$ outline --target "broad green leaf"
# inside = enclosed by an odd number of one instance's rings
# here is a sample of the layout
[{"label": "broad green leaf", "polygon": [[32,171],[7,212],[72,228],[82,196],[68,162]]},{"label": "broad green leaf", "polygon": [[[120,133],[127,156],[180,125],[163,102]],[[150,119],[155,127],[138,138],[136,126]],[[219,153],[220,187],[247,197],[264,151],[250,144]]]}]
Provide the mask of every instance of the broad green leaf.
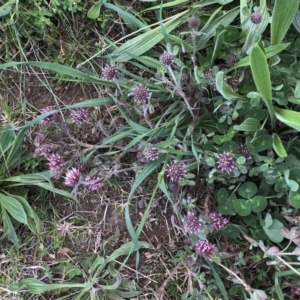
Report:
[{"label": "broad green leaf", "polygon": [[238,190],[238,194],[242,197],[246,199],[249,199],[254,196],[257,192],[257,187],[255,183],[251,182],[247,182],[243,184],[242,184]]},{"label": "broad green leaf", "polygon": [[247,1],[248,0],[240,0],[240,22],[241,26],[242,26],[247,18],[247,17],[244,13],[244,11],[248,12],[250,15],[248,6]]},{"label": "broad green leaf", "polygon": [[5,208],[2,205],[1,209],[2,215],[1,215],[3,226],[4,233],[8,238],[14,245],[17,250],[19,247],[19,241],[9,215],[8,214]]},{"label": "broad green leaf", "polygon": [[287,0],[276,0],[275,3],[273,11],[271,26],[271,45],[275,45],[281,43],[289,28],[292,23],[297,11],[298,11],[299,4],[299,0],[285,1]]},{"label": "broad green leaf", "polygon": [[226,227],[221,230],[221,234],[226,237],[230,237],[230,238],[234,239],[238,238],[239,234],[239,230],[232,224],[228,224]]},{"label": "broad green leaf", "polygon": [[279,136],[275,133],[273,133],[273,147],[275,151],[279,157],[287,157],[287,154],[285,149],[283,145]]},{"label": "broad green leaf", "polygon": [[280,232],[281,230],[284,226],[279,220],[275,219],[273,219],[271,226],[263,226],[263,228],[266,234],[272,242],[278,243],[282,242],[284,238],[282,236]]},{"label": "broad green leaf", "polygon": [[142,248],[152,248],[151,244],[146,242],[143,242],[139,241],[136,247],[133,242],[129,242],[125,244],[124,244],[105,259],[104,265],[118,258],[119,256],[126,255],[126,256],[132,253],[133,252],[138,250]]},{"label": "broad green leaf", "polygon": [[104,86],[116,87],[115,83],[111,81],[107,81],[102,79],[95,76],[88,75],[76,69],[63,65],[57,63],[45,62],[40,62],[28,61],[26,62],[10,62],[2,64],[0,64],[0,70],[5,69],[10,67],[14,67],[20,65],[29,65],[34,67],[38,67],[44,69],[56,72],[62,75],[78,78],[78,81],[80,81],[92,83],[106,85]]},{"label": "broad green leaf", "polygon": [[293,111],[279,108],[275,107],[274,109],[276,118],[280,120],[282,122],[298,131],[300,131],[300,112]]},{"label": "broad green leaf", "polygon": [[298,191],[295,192],[295,191],[290,190],[289,195],[289,201],[292,207],[299,209],[300,207],[300,192]]},{"label": "broad green leaf", "polygon": [[83,289],[85,288],[88,290],[92,289],[93,285],[93,283],[69,283],[47,284],[42,282],[42,281],[35,279],[27,278],[29,279],[24,279],[16,283],[10,284],[8,287],[9,290],[13,292],[17,292],[24,288],[24,287],[28,289],[31,293],[36,294],[40,294],[46,291],[56,290],[61,289],[66,289],[79,288]]},{"label": "broad green leaf", "polygon": [[258,133],[254,139],[253,139],[249,145],[247,144],[249,149],[253,149],[255,151],[260,152],[271,148],[273,143],[273,139],[271,135],[269,135],[262,130],[261,130],[256,133]]},{"label": "broad green leaf", "polygon": [[233,207],[233,203],[236,201],[236,197],[234,193],[232,193],[229,197],[223,198],[222,199],[217,208],[218,212],[224,215],[236,215],[236,213]]},{"label": "broad green leaf", "polygon": [[12,197],[7,196],[1,193],[0,194],[0,205],[3,206],[12,217],[21,223],[22,223],[27,225],[27,217],[25,211],[23,207],[20,203],[19,201]]},{"label": "broad green leaf", "polygon": [[251,212],[251,205],[250,201],[242,199],[238,199],[234,201],[233,204],[234,209],[238,215],[239,214],[241,216],[248,216]]},{"label": "broad green leaf", "polygon": [[218,35],[214,44],[214,48],[211,60],[211,66],[213,66],[215,60],[218,56],[221,50],[222,44],[223,46],[224,37],[226,30],[222,30],[224,31],[221,31]]},{"label": "broad green leaf", "polygon": [[[161,30],[161,26],[160,25],[155,28],[142,34],[138,34],[135,38],[129,40],[119,47],[112,52],[109,56],[112,59],[116,62],[124,62],[133,58],[130,54],[137,56],[139,56],[151,49],[156,45],[162,40],[164,36]],[[172,17],[172,19],[162,24],[166,32],[169,33],[177,27],[181,22],[181,17],[187,14],[187,10],[177,14]]]},{"label": "broad green leaf", "polygon": [[0,7],[0,17],[1,17],[5,16],[11,12],[13,2],[11,0],[9,1]]},{"label": "broad green leaf", "polygon": [[225,188],[221,188],[220,190],[219,188],[217,195],[217,199],[218,203],[225,203],[228,199],[228,192]]},{"label": "broad green leaf", "polygon": [[216,75],[216,88],[221,95],[226,99],[228,100],[239,99],[246,99],[246,97],[238,94],[233,91],[229,85],[224,82],[224,73],[223,71],[219,71]]},{"label": "broad green leaf", "polygon": [[144,28],[145,31],[150,31],[150,30],[147,24],[142,22],[129,12],[122,9],[121,8],[109,3],[106,3],[106,0],[104,3],[105,8],[110,9],[111,9],[117,12],[124,21],[126,24],[128,26],[133,30]]},{"label": "broad green leaf", "polygon": [[258,213],[262,211],[266,208],[268,203],[265,197],[261,196],[256,196],[249,200],[251,203],[251,208],[253,212]]},{"label": "broad green leaf", "polygon": [[100,10],[103,3],[103,1],[99,1],[97,2],[93,5],[92,6],[88,11],[87,13],[87,17],[91,19],[96,19],[98,18],[100,14]]},{"label": "broad green leaf", "polygon": [[[291,44],[289,43],[282,43],[284,44],[274,45],[270,46],[264,49],[265,50],[265,54],[268,60],[269,57],[270,58],[279,53],[285,49]],[[239,62],[229,69],[228,72],[232,71],[234,69],[242,67],[249,66],[250,64],[250,57],[248,56],[239,61]]]},{"label": "broad green leaf", "polygon": [[266,56],[262,49],[257,45],[253,47],[250,56],[250,65],[253,78],[258,91],[259,91],[267,106],[271,120],[272,127],[276,126],[275,125],[275,121],[274,112],[272,101],[272,90],[270,74]]},{"label": "broad green leaf", "polygon": [[[12,145],[14,141],[15,137],[14,129],[12,128],[3,128],[5,129],[1,131],[0,138],[0,158],[4,155],[6,151],[8,151]],[[4,160],[5,162],[5,159]]]},{"label": "broad green leaf", "polygon": [[299,10],[298,10],[295,15],[293,20],[293,24],[297,31],[300,33],[300,14]]},{"label": "broad green leaf", "polygon": [[242,124],[233,126],[234,130],[241,131],[255,132],[259,130],[261,127],[261,126],[260,122],[253,118],[248,118],[244,120]]}]

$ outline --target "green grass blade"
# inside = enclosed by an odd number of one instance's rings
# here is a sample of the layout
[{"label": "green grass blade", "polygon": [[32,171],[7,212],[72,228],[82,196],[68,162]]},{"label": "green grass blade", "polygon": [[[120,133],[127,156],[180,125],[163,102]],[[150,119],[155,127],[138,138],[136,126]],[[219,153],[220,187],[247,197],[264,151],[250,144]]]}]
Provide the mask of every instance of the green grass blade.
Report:
[{"label": "green grass blade", "polygon": [[250,56],[250,65],[253,78],[257,89],[261,95],[266,104],[267,105],[271,121],[272,129],[275,125],[275,119],[273,106],[272,101],[272,92],[271,79],[268,65],[266,56],[262,49],[257,45],[253,47]]},{"label": "green grass blade", "polygon": [[[161,31],[161,26],[157,26],[157,27],[151,30],[137,36],[133,39],[129,40],[119,47],[112,52],[109,56],[113,61],[118,62],[124,62],[132,59],[131,53],[136,56],[139,56],[151,49],[156,45],[163,39],[163,35]],[[166,32],[168,33],[175,29],[181,22],[181,17],[185,15],[189,11],[184,11],[174,16],[171,20],[164,23],[163,24]]]},{"label": "green grass blade", "polygon": [[145,23],[144,23],[138,19],[130,13],[121,9],[121,8],[109,3],[106,3],[105,1],[104,6],[108,9],[110,9],[116,11],[125,22],[131,25],[131,27],[135,28],[139,28],[139,29],[143,28],[145,31],[149,31],[150,29],[147,27],[144,26],[149,26]]},{"label": "green grass blade", "polygon": [[223,71],[219,71],[216,75],[216,88],[221,95],[226,99],[228,100],[237,99],[246,99],[246,97],[236,93],[224,82],[224,73]]},{"label": "green grass blade", "polygon": [[279,157],[287,157],[287,153],[285,149],[279,136],[275,133],[273,133],[273,147],[275,151]]},{"label": "green grass blade", "polygon": [[88,75],[76,69],[56,63],[46,62],[38,62],[30,61],[28,62],[11,62],[5,63],[0,65],[0,70],[21,65],[28,65],[56,72],[62,75],[64,75],[77,78],[85,82],[100,84],[112,87],[116,87],[116,84],[113,82],[104,80],[99,78],[95,76]]},{"label": "green grass blade", "polygon": [[[270,46],[264,49],[265,50],[265,54],[268,59],[279,53],[285,49],[291,44],[289,43],[282,43],[284,44]],[[250,65],[250,58],[249,56],[242,59],[236,64],[227,71],[229,72],[237,68],[248,66]]]},{"label": "green grass blade", "polygon": [[190,1],[191,0],[176,0],[174,1],[169,1],[166,3],[159,5],[154,6],[146,9],[141,12],[144,12],[158,10],[162,8],[169,8],[178,6],[186,3]]},{"label": "green grass blade", "polygon": [[228,294],[224,285],[218,273],[215,269],[213,264],[209,261],[206,261],[207,263],[210,267],[212,271],[213,275],[215,279],[215,283],[218,287],[225,300],[229,300]]},{"label": "green grass blade", "polygon": [[14,245],[17,250],[19,247],[19,241],[9,215],[8,214],[6,210],[2,205],[1,208],[2,216],[1,214],[2,220],[4,233]]},{"label": "green grass blade", "polygon": [[298,10],[299,6],[299,0],[285,1],[287,0],[276,0],[275,2],[275,6],[274,6],[272,19],[271,26],[271,45],[275,45],[281,43],[289,28],[293,21],[295,15]]},{"label": "green grass blade", "polygon": [[127,199],[127,204],[125,208],[125,220],[127,228],[132,239],[135,245],[137,245],[138,238],[138,234],[136,233],[134,229],[131,221],[129,209],[130,205],[130,201],[135,191],[141,184],[153,171],[157,169],[157,167],[161,165],[162,162],[166,160],[166,155],[161,155],[158,159],[152,162],[148,163],[145,167],[138,175],[134,183],[133,184],[130,192]]},{"label": "green grass blade", "polygon": [[300,131],[300,112],[297,112],[289,110],[279,108],[275,107],[274,109],[275,115],[280,121],[293,128],[299,131]]},{"label": "green grass blade", "polygon": [[236,7],[215,20],[206,28],[205,27],[202,29],[203,33],[200,37],[197,47],[198,50],[205,48],[206,44],[209,39],[215,35],[217,27],[218,28],[221,24],[225,27],[227,27],[235,18],[238,14],[239,12],[239,7]]},{"label": "green grass blade", "polygon": [[224,31],[221,31],[218,35],[216,39],[212,56],[211,61],[211,66],[213,66],[215,60],[218,56],[221,50],[222,44],[223,46],[224,36],[226,32],[226,30],[222,30]]},{"label": "green grass blade", "polygon": [[0,194],[0,203],[5,209],[13,218],[21,223],[22,223],[27,225],[27,217],[24,209],[20,202],[13,197],[7,196],[1,193]]},{"label": "green grass blade", "polygon": [[293,24],[297,31],[300,33],[300,11],[298,10],[295,15],[293,20]]}]

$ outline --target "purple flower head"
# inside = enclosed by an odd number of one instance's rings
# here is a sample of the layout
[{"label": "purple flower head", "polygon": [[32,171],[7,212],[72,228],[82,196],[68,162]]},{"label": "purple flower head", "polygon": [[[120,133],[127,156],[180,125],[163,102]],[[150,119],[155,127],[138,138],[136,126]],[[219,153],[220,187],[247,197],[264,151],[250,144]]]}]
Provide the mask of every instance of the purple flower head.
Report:
[{"label": "purple flower head", "polygon": [[185,231],[188,232],[195,234],[200,230],[202,226],[199,220],[199,217],[196,216],[194,212],[191,212],[189,211],[186,216],[182,219],[183,225]]},{"label": "purple flower head", "polygon": [[193,30],[199,29],[198,28],[200,25],[200,21],[198,17],[192,16],[194,17],[189,18],[188,23],[189,27]]},{"label": "purple flower head", "polygon": [[204,256],[209,258],[214,254],[215,250],[215,245],[211,243],[207,240],[200,240],[196,243],[195,247],[195,251],[198,253],[202,254]]},{"label": "purple flower head", "polygon": [[133,94],[134,101],[138,102],[142,104],[145,104],[151,97],[151,93],[147,87],[143,86],[139,85],[141,86],[135,86],[132,92],[132,96]]},{"label": "purple flower head", "polygon": [[218,213],[210,213],[209,217],[212,224],[215,230],[220,230],[225,227],[225,226],[228,222],[229,221],[220,214]]},{"label": "purple flower head", "polygon": [[79,169],[73,168],[69,170],[68,170],[66,174],[64,183],[68,186],[70,187],[74,187],[79,184],[81,175]]},{"label": "purple flower head", "polygon": [[219,155],[219,159],[217,163],[219,169],[223,172],[225,172],[229,174],[233,171],[236,166],[236,163],[234,158],[231,153],[227,152],[222,152],[224,153]]},{"label": "purple flower head", "polygon": [[51,154],[48,158],[48,165],[50,170],[54,172],[58,172],[61,171],[61,170],[65,164],[63,157],[59,154]]},{"label": "purple flower head", "polygon": [[117,71],[117,69],[113,66],[106,64],[106,65],[102,70],[102,78],[106,80],[111,81],[116,79]]},{"label": "purple flower head", "polygon": [[171,66],[171,65],[173,62],[173,56],[172,54],[165,51],[160,57],[159,59],[161,64],[161,65],[166,67]]},{"label": "purple flower head", "polygon": [[246,144],[240,144],[239,148],[238,153],[242,155],[248,160],[252,159],[252,154],[250,153]]},{"label": "purple flower head", "polygon": [[171,179],[171,182],[177,182],[180,180],[184,179],[186,172],[184,163],[180,162],[172,161],[167,165],[166,171],[167,175],[165,175]]},{"label": "purple flower head", "polygon": [[87,184],[90,190],[94,191],[97,190],[101,189],[104,185],[102,178],[101,178],[96,175],[88,175],[85,180],[85,184]]},{"label": "purple flower head", "polygon": [[82,108],[78,108],[74,110],[73,110],[71,114],[71,118],[74,123],[78,125],[85,123],[89,121],[89,114],[88,110]]},{"label": "purple flower head", "polygon": [[235,54],[228,54],[226,58],[226,64],[230,67],[232,67],[234,65],[238,62],[238,56]]},{"label": "purple flower head", "polygon": [[144,150],[143,155],[144,153],[145,158],[149,161],[153,161],[157,159],[159,155],[159,150],[156,148],[146,147]]},{"label": "purple flower head", "polygon": [[45,143],[46,137],[46,135],[42,134],[37,134],[37,135],[34,140],[34,144],[35,148],[34,152],[33,157],[37,157],[41,155],[44,156],[48,157],[49,153],[53,150],[53,146],[50,145]]},{"label": "purple flower head", "polygon": [[257,12],[255,12],[251,14],[250,19],[252,22],[252,23],[257,24],[261,23],[262,19],[262,17],[261,13]]},{"label": "purple flower head", "polygon": [[[42,125],[43,124],[51,124],[55,123],[56,119],[56,114],[54,113],[41,120]],[[53,108],[49,106],[50,107],[46,107],[40,110],[41,114],[47,113],[48,112],[52,110],[53,110]]]}]

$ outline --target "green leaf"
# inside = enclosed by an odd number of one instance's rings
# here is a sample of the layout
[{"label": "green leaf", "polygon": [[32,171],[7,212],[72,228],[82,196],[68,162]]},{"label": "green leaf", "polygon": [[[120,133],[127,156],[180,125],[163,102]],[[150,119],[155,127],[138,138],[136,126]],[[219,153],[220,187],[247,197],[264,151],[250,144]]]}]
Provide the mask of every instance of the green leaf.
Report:
[{"label": "green leaf", "polygon": [[272,242],[278,243],[282,242],[284,238],[282,236],[280,232],[281,228],[285,227],[284,226],[279,220],[275,219],[272,220],[272,218],[270,215],[271,214],[267,214],[266,219],[267,217],[269,218],[271,217],[272,223],[269,227],[269,223],[265,222],[265,224],[263,227],[264,230],[266,234]]},{"label": "green leaf", "polygon": [[242,197],[246,199],[249,199],[254,196],[257,192],[257,185],[252,182],[247,182],[243,184],[242,184],[240,188],[238,190],[238,194]]},{"label": "green leaf", "polygon": [[1,17],[5,16],[11,12],[12,6],[12,1],[8,1],[8,2],[1,6],[0,9],[0,17]]},{"label": "green leaf", "polygon": [[129,208],[130,206],[130,201],[133,195],[136,190],[147,177],[159,166],[165,161],[166,157],[166,155],[161,155],[158,159],[147,164],[144,168],[137,176],[131,188],[131,190],[127,198],[127,204],[125,208],[125,220],[127,228],[134,244],[137,245],[138,240],[138,236],[135,230],[134,229],[130,216]]},{"label": "green leaf", "polygon": [[219,188],[217,195],[217,199],[218,203],[226,203],[226,202],[228,199],[228,192],[225,188],[221,188],[220,190]]},{"label": "green leaf", "polygon": [[221,234],[226,237],[230,237],[230,238],[234,239],[238,238],[239,234],[239,230],[232,224],[228,224],[226,227],[221,230]]},{"label": "green leaf", "polygon": [[228,100],[239,99],[246,99],[246,97],[241,95],[234,92],[229,85],[224,82],[224,73],[223,71],[219,71],[216,75],[216,88],[218,91],[224,98]]},{"label": "green leaf", "polygon": [[286,0],[276,0],[275,3],[273,11],[271,26],[271,45],[280,44],[285,36],[293,21],[295,15],[298,10],[299,4],[299,0],[295,0],[287,2]]},{"label": "green leaf", "polygon": [[19,201],[12,197],[7,196],[1,193],[0,194],[0,203],[9,213],[12,217],[21,223],[28,225],[27,224],[27,217],[25,211],[23,207],[19,202]]},{"label": "green leaf", "polygon": [[299,209],[300,207],[300,192],[298,191],[295,192],[295,191],[290,190],[289,195],[289,201],[292,207]]},{"label": "green leaf", "polygon": [[238,215],[239,214],[241,216],[248,216],[251,212],[251,205],[250,201],[242,199],[238,199],[234,201],[233,204],[234,209]]},{"label": "green leaf", "polygon": [[[274,45],[270,46],[264,49],[267,59],[271,58],[285,49],[291,44],[289,43],[282,43],[284,44]],[[228,72],[232,71],[234,69],[242,67],[249,66],[250,64],[250,58],[249,56],[242,59],[236,64],[228,70]]]},{"label": "green leaf", "polygon": [[[112,59],[116,62],[125,62],[133,58],[131,55],[139,56],[151,49],[161,41],[164,37],[164,36],[161,30],[161,24],[155,28],[151,30],[141,34],[139,34],[134,38],[127,41],[119,47],[112,52],[109,56]],[[187,11],[182,12],[175,15],[168,21],[162,24],[166,32],[169,33],[177,27],[181,22],[180,18],[185,15]]]},{"label": "green leaf", "polygon": [[300,131],[300,112],[297,112],[289,110],[279,108],[275,107],[274,109],[275,113],[275,115],[280,121],[293,128],[299,131]]},{"label": "green leaf", "polygon": [[24,287],[28,289],[31,293],[36,294],[40,294],[46,291],[56,290],[61,289],[66,289],[79,288],[88,290],[92,289],[93,285],[93,283],[71,283],[59,284],[61,283],[55,284],[46,284],[39,280],[35,279],[27,278],[29,279],[24,279],[16,283],[10,284],[8,287],[9,290],[13,292],[17,292],[24,288]]},{"label": "green leaf", "polygon": [[244,120],[242,124],[239,125],[235,125],[233,128],[238,131],[244,131],[253,132],[258,131],[261,127],[261,125],[259,121],[253,118],[248,118]]},{"label": "green leaf", "polygon": [[3,227],[4,233],[8,238],[14,245],[17,250],[19,247],[19,241],[17,236],[13,225],[11,221],[10,217],[4,207],[2,205],[2,217]]},{"label": "green leaf", "polygon": [[[12,145],[14,141],[15,137],[14,129],[12,128],[5,128],[5,129],[1,131],[0,138],[0,159],[5,153],[5,152],[9,150]],[[5,162],[5,159],[4,160]]]},{"label": "green leaf", "polygon": [[218,35],[214,44],[214,48],[211,60],[211,66],[213,66],[215,60],[218,56],[220,52],[221,48],[223,44],[224,39],[224,35],[226,31],[227,30],[222,30],[224,31],[221,31]]},{"label": "green leaf", "polygon": [[143,242],[139,241],[136,247],[133,242],[129,242],[125,244],[124,244],[105,259],[104,265],[114,260],[123,255],[128,255],[135,251],[136,251],[142,248],[152,248],[151,244],[147,242]]},{"label": "green leaf", "polygon": [[280,137],[275,133],[273,133],[273,147],[275,151],[279,157],[287,157],[287,154],[283,145],[282,144]]},{"label": "green leaf", "polygon": [[298,10],[295,15],[293,20],[293,24],[297,31],[300,33],[300,14],[299,10]]},{"label": "green leaf", "polygon": [[249,149],[253,149],[258,152],[260,152],[271,148],[273,143],[273,137],[267,134],[262,130],[259,130],[257,136],[253,141],[251,141]]},{"label": "green leaf", "polygon": [[128,27],[129,26],[132,30],[136,30],[136,28],[142,29],[140,28],[142,28],[146,31],[150,31],[150,30],[146,23],[144,23],[138,19],[133,15],[127,11],[121,8],[109,3],[106,3],[106,0],[104,3],[105,8],[110,9],[111,9],[117,12],[124,21]]},{"label": "green leaf", "polygon": [[103,1],[99,1],[93,5],[88,11],[87,14],[88,18],[92,19],[96,19],[98,18],[100,14],[100,10],[103,3]]},{"label": "green leaf", "polygon": [[276,126],[275,125],[275,121],[274,112],[272,101],[272,90],[270,74],[266,56],[262,49],[257,45],[253,47],[250,56],[250,65],[253,78],[258,91],[259,91],[267,106],[271,120],[272,127]]},{"label": "green leaf", "polygon": [[206,27],[202,28],[202,31],[206,34],[201,35],[197,46],[197,50],[201,50],[201,49],[205,48],[207,41],[216,34],[216,30],[219,26],[220,25],[224,25],[222,26],[227,27],[235,18],[238,15],[239,11],[239,7],[237,7],[227,12],[217,19],[212,22]]},{"label": "green leaf", "polygon": [[260,196],[256,196],[249,200],[251,203],[251,207],[253,212],[258,213],[262,211],[266,208],[268,203],[265,197],[258,195]]}]

